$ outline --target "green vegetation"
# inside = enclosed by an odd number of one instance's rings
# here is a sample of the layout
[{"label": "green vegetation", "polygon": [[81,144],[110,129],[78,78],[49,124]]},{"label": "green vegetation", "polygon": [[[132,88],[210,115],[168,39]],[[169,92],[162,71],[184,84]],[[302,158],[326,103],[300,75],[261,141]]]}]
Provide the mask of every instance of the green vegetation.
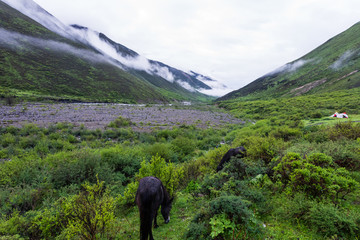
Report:
[{"label": "green vegetation", "polygon": [[[263,108],[264,112],[256,112],[258,121],[240,125],[229,125],[220,129],[199,129],[194,126],[183,125],[169,129],[146,132],[134,132],[130,127],[132,123],[121,117],[113,122],[104,130],[92,130],[61,123],[43,129],[31,124],[21,128],[9,127],[0,127],[0,239],[139,239],[139,213],[133,201],[139,178],[150,175],[159,177],[175,199],[169,224],[165,224],[159,217],[160,227],[154,230],[154,238],[159,239],[354,239],[360,234],[360,123],[352,121],[352,113],[349,119],[323,124],[310,124],[319,119],[317,115],[302,117],[307,110],[300,107],[304,97],[287,100],[287,111],[282,112],[283,100],[276,101],[272,100],[241,102],[232,101],[219,103],[221,107],[225,108],[237,115],[250,118],[253,110]],[[341,106],[337,99],[326,95],[308,97],[308,108],[313,102],[320,113],[328,111],[327,105],[321,108],[320,99],[326,99],[327,104],[346,110],[352,105],[343,97],[345,105]],[[246,158],[233,157],[221,172],[214,172],[222,156],[230,149],[241,145],[247,149]],[[349,91],[349,98],[357,99]],[[267,110],[267,106],[271,107],[271,115]]]},{"label": "green vegetation", "polygon": [[[336,112],[345,112],[349,114],[350,119],[353,119],[353,115],[355,115],[355,120],[359,119],[358,118],[360,102],[360,88],[356,88],[351,90],[344,90],[328,93],[308,95],[304,96],[275,98],[264,100],[250,100],[247,98],[241,98],[219,102],[219,106],[233,112],[237,116],[244,119],[265,119],[263,118],[272,119],[270,118],[279,119],[287,119],[312,120],[310,121],[315,122],[322,118],[327,117]],[[335,121],[339,121],[337,118]]]}]

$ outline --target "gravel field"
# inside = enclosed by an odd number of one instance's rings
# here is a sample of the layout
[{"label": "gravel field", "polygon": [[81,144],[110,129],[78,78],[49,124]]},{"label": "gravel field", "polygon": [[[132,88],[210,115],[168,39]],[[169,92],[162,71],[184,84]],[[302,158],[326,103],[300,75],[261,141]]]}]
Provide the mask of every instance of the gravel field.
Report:
[{"label": "gravel field", "polygon": [[33,123],[42,127],[46,127],[52,124],[67,122],[79,126],[83,125],[89,129],[103,129],[112,121],[121,116],[129,119],[135,124],[131,127],[137,131],[150,131],[155,128],[161,129],[170,128],[174,126],[187,125],[195,124],[199,128],[214,127],[218,127],[225,124],[240,124],[245,122],[235,118],[228,114],[211,110],[205,107],[201,107],[205,110],[199,110],[192,106],[186,107],[179,107],[163,105],[149,105],[151,106],[139,105],[109,104],[101,103],[58,103],[54,104],[34,103],[25,103],[11,106],[4,105],[0,105],[0,126],[7,126],[12,125],[18,127],[28,123]]}]

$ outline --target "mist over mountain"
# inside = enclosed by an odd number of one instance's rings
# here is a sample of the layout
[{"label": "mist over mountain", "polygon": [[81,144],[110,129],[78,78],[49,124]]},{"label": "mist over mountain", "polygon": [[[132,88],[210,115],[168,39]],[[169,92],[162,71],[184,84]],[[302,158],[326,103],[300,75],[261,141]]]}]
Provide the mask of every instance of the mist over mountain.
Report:
[{"label": "mist over mountain", "polygon": [[[97,85],[106,80],[119,85],[129,84],[133,85],[132,91],[122,92],[126,89],[117,89],[110,99],[116,99],[116,93],[120,100],[151,101],[192,100],[209,98],[205,94],[214,95],[219,91],[226,91],[227,87],[210,78],[194,72],[187,73],[157,61],[147,59],[136,52],[110,39],[104,34],[76,24],[66,26],[45,10],[31,0],[3,0],[0,2],[1,12],[0,32],[1,30],[0,45],[3,56],[8,56],[6,59],[8,63],[12,62],[11,71],[3,65],[4,78],[7,83],[3,85],[8,90],[27,90],[23,86],[15,83],[17,78],[29,83],[28,90],[35,91],[30,85],[41,85],[40,81],[32,84],[29,75],[33,79],[42,79],[47,76],[40,76],[42,66],[33,67],[34,59],[38,60],[36,64],[47,63],[48,73],[47,78],[51,76],[53,83],[63,86],[66,77],[54,73],[62,71],[56,68],[63,67],[64,72],[69,70],[65,63],[59,64],[59,54],[68,54],[66,58],[75,57],[72,61],[86,61],[87,63],[82,62],[81,76],[70,76],[67,80],[68,85],[65,92],[58,91],[57,95],[78,95],[77,90],[70,87],[76,81],[86,82],[85,78]],[[157,100],[152,97],[148,98],[146,93],[143,97],[134,92],[138,83],[142,85],[139,89],[144,88],[148,91],[160,96]],[[97,64],[96,68],[103,64],[112,66],[110,72],[104,71],[104,66],[96,77],[89,70]],[[52,91],[45,87],[46,83],[36,90],[43,89],[41,94],[52,94]],[[98,88],[89,92],[97,91],[97,95],[101,95]],[[48,63],[55,68],[52,72]],[[10,10],[10,6],[19,11]],[[30,18],[21,16],[20,12]],[[79,64],[71,64],[72,68]],[[48,59],[55,54],[54,59]],[[136,95],[131,97],[132,92]],[[105,88],[112,88],[110,85]],[[108,95],[107,91],[104,95]]]},{"label": "mist over mountain", "polygon": [[225,95],[217,100],[226,100],[245,97],[248,99],[260,99],[278,97],[289,97],[307,94],[324,93],[333,91],[350,89],[360,87],[360,23],[356,23],[352,27],[332,38],[317,48],[300,58],[292,62],[288,63],[257,79],[244,87]]}]

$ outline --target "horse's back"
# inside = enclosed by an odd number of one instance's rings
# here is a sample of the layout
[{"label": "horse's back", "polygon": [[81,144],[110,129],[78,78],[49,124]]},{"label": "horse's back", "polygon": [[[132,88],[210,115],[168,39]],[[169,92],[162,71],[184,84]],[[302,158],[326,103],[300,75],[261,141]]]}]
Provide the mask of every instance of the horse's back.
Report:
[{"label": "horse's back", "polygon": [[138,206],[143,205],[147,205],[157,203],[155,204],[159,204],[161,203],[163,199],[162,184],[160,180],[158,178],[154,177],[143,177],[139,182],[139,186],[136,195],[136,202]]}]

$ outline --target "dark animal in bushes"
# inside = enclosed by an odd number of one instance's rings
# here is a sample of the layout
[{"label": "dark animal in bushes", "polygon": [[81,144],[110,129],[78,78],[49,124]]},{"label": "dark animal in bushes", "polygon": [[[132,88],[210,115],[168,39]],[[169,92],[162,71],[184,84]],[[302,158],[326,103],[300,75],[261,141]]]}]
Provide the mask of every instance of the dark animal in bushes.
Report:
[{"label": "dark animal in bushes", "polygon": [[229,162],[229,161],[231,158],[239,155],[240,158],[244,157],[246,154],[246,149],[242,146],[235,148],[231,148],[223,157],[218,165],[216,170],[217,172],[223,169],[225,163]]},{"label": "dark animal in bushes", "polygon": [[161,204],[161,212],[166,224],[170,221],[170,213],[173,199],[170,199],[169,195],[162,183],[158,178],[154,177],[143,177],[139,182],[139,186],[136,194],[135,201],[139,209],[140,215],[140,240],[153,240],[152,229],[152,223],[154,220],[154,228],[158,227],[157,222],[157,213]]}]

